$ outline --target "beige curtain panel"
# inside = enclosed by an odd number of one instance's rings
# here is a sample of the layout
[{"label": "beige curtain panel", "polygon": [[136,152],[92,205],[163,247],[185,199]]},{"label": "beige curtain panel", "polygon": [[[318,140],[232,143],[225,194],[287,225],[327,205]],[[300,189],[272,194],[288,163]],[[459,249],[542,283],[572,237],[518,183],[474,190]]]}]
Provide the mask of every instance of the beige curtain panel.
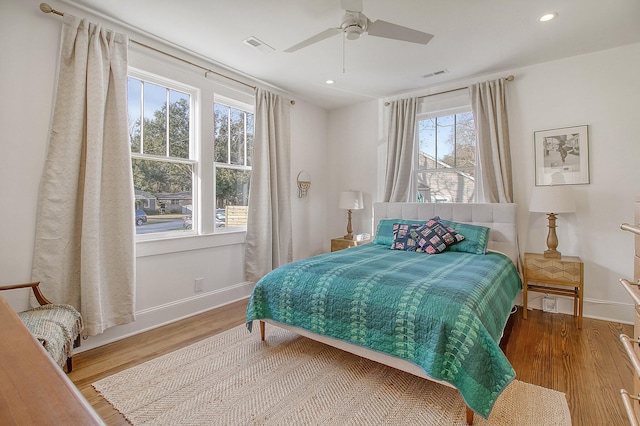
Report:
[{"label": "beige curtain panel", "polygon": [[290,178],[290,104],[288,100],[257,87],[256,96],[254,151],[249,194],[249,207],[245,254],[245,274],[248,281],[255,282],[272,270],[284,264],[292,261],[291,183]]},{"label": "beige curtain panel", "polygon": [[135,259],[134,199],[127,114],[127,36],[115,33],[65,13],[63,25],[57,89],[47,157],[40,189],[32,279],[41,282],[43,291],[54,302],[71,304],[82,313],[87,335],[96,335],[111,327],[134,321]]},{"label": "beige curtain panel", "polygon": [[508,122],[506,100],[506,79],[501,79],[474,84],[469,86],[473,113],[476,130],[478,157],[478,169],[479,185],[476,185],[477,197],[477,202],[496,203],[508,203],[513,202],[513,186]]},{"label": "beige curtain panel", "polygon": [[416,128],[416,118],[418,102],[418,98],[410,98],[391,102],[388,129],[387,163],[385,184],[384,201],[391,202],[397,202],[416,201],[412,193],[412,172],[414,153],[414,144]]}]

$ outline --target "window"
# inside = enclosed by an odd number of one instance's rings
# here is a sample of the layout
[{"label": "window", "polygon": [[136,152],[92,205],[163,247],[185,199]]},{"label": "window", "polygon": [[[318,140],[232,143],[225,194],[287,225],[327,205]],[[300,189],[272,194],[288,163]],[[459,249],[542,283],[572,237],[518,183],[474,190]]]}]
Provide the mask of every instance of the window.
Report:
[{"label": "window", "polygon": [[130,72],[128,80],[128,111],[136,210],[143,210],[146,215],[146,222],[136,220],[136,234],[163,233],[182,231],[186,227],[187,219],[191,219],[194,189],[194,170],[196,162],[193,158],[192,105],[195,93],[193,89],[145,75],[134,75]]},{"label": "window", "polygon": [[215,128],[214,141],[215,193],[215,228],[246,227],[248,211],[249,184],[251,172],[254,136],[254,115],[250,112],[248,106],[237,106],[228,101],[214,102],[214,124]]},{"label": "window", "polygon": [[417,189],[417,197],[419,202],[473,202],[475,198],[476,152],[476,144],[475,127],[473,115],[470,111],[466,111],[447,115],[425,115],[418,117],[417,148],[417,157],[414,176]]}]

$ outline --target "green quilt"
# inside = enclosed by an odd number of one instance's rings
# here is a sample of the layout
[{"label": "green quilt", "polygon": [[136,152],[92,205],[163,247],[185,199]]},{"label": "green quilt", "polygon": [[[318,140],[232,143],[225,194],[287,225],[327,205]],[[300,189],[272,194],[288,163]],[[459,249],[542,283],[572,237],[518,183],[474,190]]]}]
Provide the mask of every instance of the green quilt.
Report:
[{"label": "green quilt", "polygon": [[382,245],[366,244],[337,252],[312,257],[285,265],[271,272],[255,285],[247,310],[247,321],[269,319],[342,340],[407,360],[418,365],[432,378],[448,382],[457,388],[470,408],[486,418],[498,397],[515,376],[515,372],[497,344],[522,283],[511,260],[500,253],[475,254],[448,252],[435,255],[394,250]]}]

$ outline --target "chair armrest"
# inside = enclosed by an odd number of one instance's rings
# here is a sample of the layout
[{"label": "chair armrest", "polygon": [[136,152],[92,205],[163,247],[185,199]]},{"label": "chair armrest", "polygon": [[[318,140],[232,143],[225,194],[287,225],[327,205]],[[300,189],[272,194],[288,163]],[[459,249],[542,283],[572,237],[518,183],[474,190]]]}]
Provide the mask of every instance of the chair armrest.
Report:
[{"label": "chair armrest", "polygon": [[28,283],[16,284],[10,285],[0,286],[0,291],[24,288],[28,288],[31,287],[38,302],[41,305],[51,304],[52,302],[47,299],[40,290],[39,287],[40,282],[32,282]]}]

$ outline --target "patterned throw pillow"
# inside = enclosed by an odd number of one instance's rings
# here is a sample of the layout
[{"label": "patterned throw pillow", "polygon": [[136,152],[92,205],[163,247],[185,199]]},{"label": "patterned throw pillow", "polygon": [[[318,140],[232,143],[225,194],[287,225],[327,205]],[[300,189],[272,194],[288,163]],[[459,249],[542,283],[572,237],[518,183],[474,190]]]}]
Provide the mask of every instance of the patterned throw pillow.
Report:
[{"label": "patterned throw pillow", "polygon": [[440,236],[436,230],[425,225],[420,225],[409,230],[412,239],[416,241],[419,249],[415,251],[422,251],[431,254],[436,254],[444,252],[447,249],[447,245],[442,236]]},{"label": "patterned throw pillow", "polygon": [[440,217],[436,216],[426,222],[424,226],[429,228],[432,230],[442,238],[447,246],[450,246],[464,240],[465,238],[462,234],[458,233],[452,228],[442,223]]},{"label": "patterned throw pillow", "polygon": [[415,224],[411,224],[395,223],[393,226],[393,241],[391,245],[390,249],[394,250],[415,251],[423,251],[411,234],[412,230],[421,225]]}]

